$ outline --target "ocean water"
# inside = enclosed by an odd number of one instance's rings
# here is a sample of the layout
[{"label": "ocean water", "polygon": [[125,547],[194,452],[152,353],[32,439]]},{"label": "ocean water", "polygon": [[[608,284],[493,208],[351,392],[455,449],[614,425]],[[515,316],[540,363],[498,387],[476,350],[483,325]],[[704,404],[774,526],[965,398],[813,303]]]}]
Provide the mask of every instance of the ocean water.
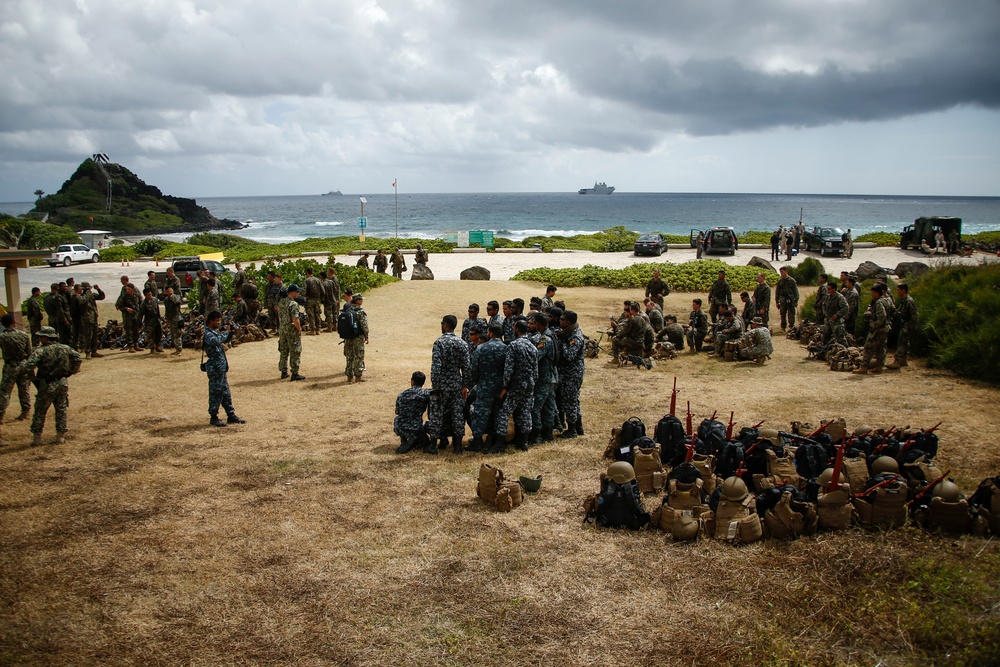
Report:
[{"label": "ocean water", "polygon": [[[519,240],[533,235],[568,235],[596,232],[619,224],[634,231],[680,234],[713,226],[731,226],[738,231],[769,230],[798,222],[800,212],[806,226],[832,226],[852,229],[855,236],[870,231],[898,232],[917,217],[928,215],[951,215],[963,218],[963,233],[1000,229],[1000,197],[859,196],[849,195],[636,193],[618,192],[608,196],[553,193],[401,194],[395,199],[392,193],[365,194],[366,235],[384,237],[419,237],[440,237],[447,231],[490,230],[497,235]],[[281,196],[202,198],[197,200],[217,217],[244,221],[250,227],[233,233],[266,242],[286,242],[312,237],[356,235],[362,206],[358,195],[335,196]],[[0,211],[22,213],[32,204],[0,204]]]}]

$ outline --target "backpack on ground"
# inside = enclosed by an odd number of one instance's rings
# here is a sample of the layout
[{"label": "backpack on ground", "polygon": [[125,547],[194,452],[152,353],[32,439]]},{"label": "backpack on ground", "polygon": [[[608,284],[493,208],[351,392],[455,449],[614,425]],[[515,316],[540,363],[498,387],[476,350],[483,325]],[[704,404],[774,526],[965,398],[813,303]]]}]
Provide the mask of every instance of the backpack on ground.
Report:
[{"label": "backpack on ground", "polygon": [[686,453],[686,433],[684,427],[679,418],[672,414],[668,414],[661,418],[657,424],[654,433],[654,439],[660,446],[661,460],[666,466],[674,467],[684,460]]},{"label": "backpack on ground", "polygon": [[[622,425],[620,433],[620,455],[615,456],[616,460],[627,460],[624,457],[626,454],[623,450],[626,448],[631,449],[632,443],[637,439],[646,435],[646,431],[645,426],[639,417],[634,416],[626,420]],[[631,456],[631,451],[626,455]]]},{"label": "backpack on ground", "polygon": [[853,503],[857,511],[858,521],[862,526],[870,528],[894,528],[903,525],[907,518],[907,505],[908,487],[905,480],[901,475],[893,474],[884,474],[870,478],[866,483],[863,497],[854,498]]},{"label": "backpack on ground", "polygon": [[599,526],[611,528],[625,528],[637,530],[650,523],[650,514],[643,509],[639,493],[638,480],[634,478],[625,484],[619,484],[609,477],[603,477],[601,484],[601,492],[583,503],[587,513],[585,521],[593,520]]},{"label": "backpack on ground", "polygon": [[353,307],[346,307],[341,310],[337,320],[337,328],[340,338],[347,340],[356,338],[360,333],[360,329]]},{"label": "backpack on ground", "polygon": [[508,512],[522,504],[523,498],[522,489],[519,482],[504,479],[503,471],[491,465],[483,463],[480,468],[476,491],[478,496],[489,506],[499,511]]},{"label": "backpack on ground", "polygon": [[734,475],[744,463],[745,455],[744,443],[738,441],[727,441],[722,447],[717,457],[715,473],[724,480]]},{"label": "backpack on ground", "polygon": [[716,456],[726,441],[726,427],[723,423],[716,420],[706,419],[701,422],[698,428],[697,435],[701,443],[697,453]]},{"label": "backpack on ground", "polygon": [[976,523],[980,533],[984,533],[987,529],[996,536],[1000,536],[1000,476],[984,478],[969,500],[969,504],[977,514]]},{"label": "backpack on ground", "polygon": [[796,498],[797,494],[786,489],[775,505],[764,514],[764,523],[770,536],[779,539],[794,539],[802,535],[810,535],[815,533],[818,525],[818,517],[815,506],[811,503]]},{"label": "backpack on ground", "polygon": [[646,435],[633,442],[632,451],[634,460],[633,464],[640,493],[650,493],[662,491],[666,481],[666,475],[661,463],[659,446]]},{"label": "backpack on ground", "polygon": [[809,442],[801,442],[796,450],[794,458],[796,470],[801,478],[807,480],[811,480],[817,477],[828,467],[829,457],[826,449],[822,444]]}]

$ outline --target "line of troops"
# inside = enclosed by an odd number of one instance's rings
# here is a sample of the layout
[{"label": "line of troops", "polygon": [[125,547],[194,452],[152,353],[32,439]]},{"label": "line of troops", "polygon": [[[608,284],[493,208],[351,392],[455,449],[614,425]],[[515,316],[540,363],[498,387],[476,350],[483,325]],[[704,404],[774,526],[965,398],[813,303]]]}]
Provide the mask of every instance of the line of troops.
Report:
[{"label": "line of troops", "polygon": [[[525,315],[523,299],[487,303],[487,318],[481,318],[479,304],[471,304],[458,335],[458,318],[451,314],[441,318],[441,336],[432,344],[431,389],[423,388],[427,378],[420,370],[412,374],[410,387],[397,396],[394,432],[400,437],[399,454],[420,447],[433,454],[448,446],[448,437],[456,454],[466,451],[502,454],[508,447],[508,426],[512,416],[514,425],[513,445],[523,452],[530,446],[553,440],[556,429],[564,439],[584,435],[579,393],[584,379],[586,339],[578,324],[576,313],[553,299],[557,288],[549,285],[545,297],[530,300],[531,310]],[[471,429],[472,438],[463,446],[467,421]],[[422,420],[426,409],[429,421]]]}]

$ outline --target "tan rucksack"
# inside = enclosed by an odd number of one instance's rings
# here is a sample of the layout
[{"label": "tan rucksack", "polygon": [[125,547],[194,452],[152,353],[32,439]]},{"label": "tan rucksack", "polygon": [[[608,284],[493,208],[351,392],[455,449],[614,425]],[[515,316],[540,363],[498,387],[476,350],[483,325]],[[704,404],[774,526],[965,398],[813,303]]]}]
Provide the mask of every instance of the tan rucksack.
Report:
[{"label": "tan rucksack", "polygon": [[667,504],[675,510],[689,510],[701,505],[703,501],[703,480],[699,478],[693,483],[681,483],[674,479],[669,480],[669,489],[666,498]]},{"label": "tan rucksack", "polygon": [[666,480],[666,474],[663,468],[660,457],[660,447],[658,444],[649,448],[635,447],[634,452],[634,469],[640,492],[645,493],[661,492],[664,488]]},{"label": "tan rucksack", "polygon": [[737,543],[750,543],[756,541],[762,537],[762,529],[759,516],[756,511],[756,504],[754,496],[748,493],[742,501],[732,501],[721,498],[714,514],[714,538]]},{"label": "tan rucksack", "polygon": [[855,498],[852,501],[857,512],[858,520],[862,526],[870,528],[895,528],[903,525],[907,518],[907,503],[908,487],[902,476],[896,475],[890,483],[883,485],[878,485],[867,491],[863,497]]},{"label": "tan rucksack", "polygon": [[785,491],[776,506],[765,513],[765,524],[771,537],[779,539],[793,539],[803,535],[815,534],[818,523],[818,516],[813,503],[793,500],[791,492]]},{"label": "tan rucksack", "polygon": [[480,468],[476,491],[478,496],[488,505],[500,511],[508,512],[522,504],[523,494],[519,482],[515,481],[504,480],[503,471],[489,464],[483,463]]},{"label": "tan rucksack", "polygon": [[819,528],[830,530],[843,530],[849,528],[855,516],[855,511],[851,501],[850,487],[842,484],[838,489],[819,494],[817,504],[818,524]]},{"label": "tan rucksack", "polygon": [[793,455],[789,454],[785,457],[778,457],[774,451],[766,449],[768,475],[753,474],[754,485],[758,494],[776,486],[782,486],[789,484],[801,489],[803,481],[796,471]]},{"label": "tan rucksack", "polygon": [[842,463],[842,473],[845,481],[852,489],[863,490],[870,476],[867,461],[863,456],[856,458],[845,458]]}]

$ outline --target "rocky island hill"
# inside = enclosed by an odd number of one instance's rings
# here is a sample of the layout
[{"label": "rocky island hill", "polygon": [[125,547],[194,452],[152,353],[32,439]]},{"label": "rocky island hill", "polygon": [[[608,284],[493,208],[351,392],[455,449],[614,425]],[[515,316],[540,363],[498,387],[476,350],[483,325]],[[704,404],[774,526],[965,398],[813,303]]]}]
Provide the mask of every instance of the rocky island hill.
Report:
[{"label": "rocky island hill", "polygon": [[77,231],[89,228],[105,229],[118,234],[144,234],[199,231],[242,228],[242,223],[231,220],[219,220],[193,199],[164,195],[157,187],[147,184],[124,166],[103,160],[101,155],[83,161],[72,176],[64,183],[58,192],[40,197],[31,213],[49,215],[48,222]]}]

